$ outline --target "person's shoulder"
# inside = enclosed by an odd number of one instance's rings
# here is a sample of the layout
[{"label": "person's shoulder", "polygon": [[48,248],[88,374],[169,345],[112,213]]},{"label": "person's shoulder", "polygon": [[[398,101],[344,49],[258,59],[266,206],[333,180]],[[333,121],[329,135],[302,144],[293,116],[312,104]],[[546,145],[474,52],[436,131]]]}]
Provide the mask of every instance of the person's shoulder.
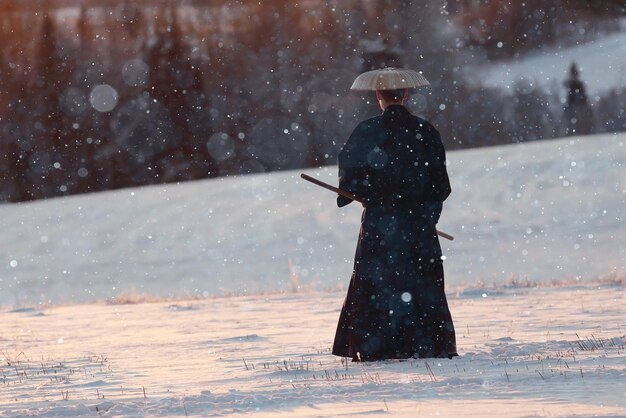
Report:
[{"label": "person's shoulder", "polygon": [[358,123],[354,130],[355,132],[364,131],[369,131],[373,129],[379,128],[383,126],[383,120],[381,115],[373,117],[364,120]]},{"label": "person's shoulder", "polygon": [[428,137],[436,141],[440,140],[441,136],[438,130],[434,126],[434,125],[427,120],[418,116],[413,116],[417,124],[418,130],[423,136]]},{"label": "person's shoulder", "polygon": [[421,136],[426,142],[428,144],[436,149],[443,149],[443,145],[442,141],[441,136],[438,130],[427,120],[418,116],[414,116],[416,122],[418,127],[418,131]]},{"label": "person's shoulder", "polygon": [[414,115],[412,116],[414,117],[416,122],[420,128],[428,131],[432,131],[437,132],[437,129],[427,120],[418,116]]},{"label": "person's shoulder", "polygon": [[363,150],[372,148],[383,140],[385,131],[384,130],[381,116],[377,116],[359,122],[342,148],[342,154],[348,151]]}]

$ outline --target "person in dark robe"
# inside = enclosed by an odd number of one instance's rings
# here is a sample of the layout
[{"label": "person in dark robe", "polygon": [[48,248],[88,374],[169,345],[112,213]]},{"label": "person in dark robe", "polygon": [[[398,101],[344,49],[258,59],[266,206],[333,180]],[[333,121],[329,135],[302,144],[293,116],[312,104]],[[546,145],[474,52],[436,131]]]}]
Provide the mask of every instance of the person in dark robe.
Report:
[{"label": "person in dark robe", "polygon": [[[436,228],[442,209],[442,203],[451,192],[446,166],[445,151],[438,132],[429,122],[412,114],[405,106],[409,93],[408,88],[376,90],[376,96],[383,114],[361,122],[354,130],[340,152],[338,159],[339,173],[339,188],[356,195],[364,206],[352,277],[339,320],[332,350],[333,355],[351,358],[355,361],[375,361],[389,359],[428,358],[450,358],[457,356],[455,332],[444,289],[444,276],[441,250]],[[336,201],[339,207],[349,204],[352,200],[339,195]]]}]

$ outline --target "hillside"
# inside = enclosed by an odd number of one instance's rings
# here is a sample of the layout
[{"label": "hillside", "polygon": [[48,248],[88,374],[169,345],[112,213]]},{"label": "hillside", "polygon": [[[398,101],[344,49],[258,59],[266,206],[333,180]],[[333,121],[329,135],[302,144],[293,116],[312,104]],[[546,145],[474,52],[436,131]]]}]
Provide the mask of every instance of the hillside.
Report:
[{"label": "hillside", "polygon": [[528,85],[561,95],[565,90],[562,82],[567,78],[570,64],[575,61],[581,69],[581,77],[587,88],[587,92],[593,101],[604,94],[613,89],[621,89],[626,87],[626,21],[622,21],[622,31],[601,37],[591,42],[565,48],[557,47],[548,47],[536,50],[526,55],[522,58],[472,67],[467,71],[468,79],[480,82],[485,86],[501,88],[509,93],[515,93],[516,82],[522,82],[523,88],[528,89]]},{"label": "hillside", "polygon": [[[291,171],[148,187],[0,206],[0,224],[3,232],[0,243],[0,305],[20,305],[93,301],[137,294],[160,297],[199,296],[309,288],[327,289],[348,286],[361,209],[354,204],[338,210],[332,194],[300,180],[297,172]],[[450,152],[448,158],[453,193],[445,205],[439,228],[457,237],[455,241],[442,241],[448,288],[474,287],[481,283],[502,285],[513,280],[543,281],[566,280],[586,281],[609,275],[623,276],[625,272],[624,215],[625,199],[624,170],[626,134],[568,138],[524,144]],[[336,182],[335,167],[306,171],[331,183]]]}]

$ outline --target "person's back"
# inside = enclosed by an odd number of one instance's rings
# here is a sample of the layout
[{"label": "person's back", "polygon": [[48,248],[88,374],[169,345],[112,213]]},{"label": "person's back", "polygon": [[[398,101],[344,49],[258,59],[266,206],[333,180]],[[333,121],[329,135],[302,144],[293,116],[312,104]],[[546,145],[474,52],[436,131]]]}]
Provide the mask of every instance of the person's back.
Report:
[{"label": "person's back", "polygon": [[[332,354],[364,360],[417,357],[450,357],[456,355],[454,330],[443,288],[443,270],[440,247],[435,227],[441,213],[442,203],[451,192],[445,165],[445,153],[438,132],[428,122],[413,115],[399,102],[384,107],[383,115],[363,121],[355,129],[339,155],[340,188],[354,194],[362,200],[365,208],[355,258],[355,268],[339,323]],[[338,206],[347,205],[351,200],[338,196]]]},{"label": "person's back", "polygon": [[[415,231],[426,230],[430,234],[436,234],[435,226],[440,217],[443,201],[449,196],[451,189],[445,165],[445,152],[438,132],[430,123],[411,114],[403,105],[392,105],[387,107],[382,115],[362,122],[355,130],[339,155],[340,188],[348,191],[362,198],[365,206],[372,210],[376,207],[378,212],[395,212],[407,219],[412,217]],[[339,195],[337,204],[341,207],[351,201]],[[430,242],[423,247],[439,246]]]}]

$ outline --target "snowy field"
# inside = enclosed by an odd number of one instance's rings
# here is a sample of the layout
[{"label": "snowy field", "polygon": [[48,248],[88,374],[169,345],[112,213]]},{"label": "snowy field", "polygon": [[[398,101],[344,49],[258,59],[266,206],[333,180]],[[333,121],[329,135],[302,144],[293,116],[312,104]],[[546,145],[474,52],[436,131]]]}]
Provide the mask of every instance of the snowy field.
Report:
[{"label": "snowy field", "polygon": [[[455,321],[460,359],[352,364],[328,354],[350,274],[360,215],[357,205],[338,210],[332,194],[300,180],[296,171],[118,191],[0,207],[0,416],[129,416],[211,416],[256,414],[277,416],[626,416],[625,191],[626,134],[572,138],[448,153],[453,192],[438,228],[455,236],[455,241],[442,241],[450,308]],[[335,167],[306,172],[336,184]]]},{"label": "snowy field", "polygon": [[464,293],[450,298],[461,357],[450,360],[412,360],[354,364],[328,354],[344,293],[338,291],[227,297],[188,301],[117,305],[97,304],[30,309],[4,310],[0,315],[0,344],[3,358],[0,368],[0,417],[42,416],[53,417],[82,416],[212,416],[239,415],[300,417],[387,416],[428,417],[468,416],[481,417],[595,416],[626,417],[625,283],[568,287],[513,287]]}]

